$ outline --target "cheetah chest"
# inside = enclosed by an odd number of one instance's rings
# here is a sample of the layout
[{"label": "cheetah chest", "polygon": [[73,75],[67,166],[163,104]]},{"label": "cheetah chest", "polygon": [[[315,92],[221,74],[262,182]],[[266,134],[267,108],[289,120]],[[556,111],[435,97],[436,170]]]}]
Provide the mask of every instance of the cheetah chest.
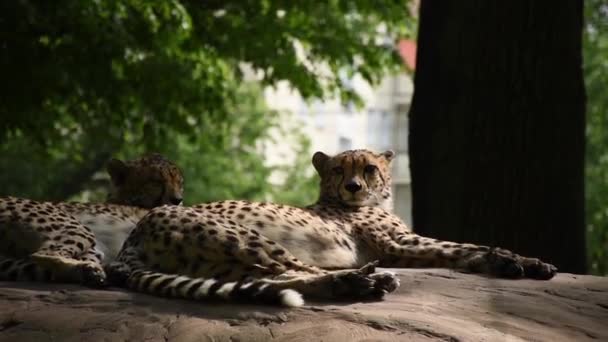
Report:
[{"label": "cheetah chest", "polygon": [[96,250],[102,253],[104,263],[108,263],[114,260],[132,229],[136,226],[137,218],[123,217],[117,214],[109,213],[95,213],[81,212],[72,214],[77,220],[89,228],[95,234],[96,242]]}]

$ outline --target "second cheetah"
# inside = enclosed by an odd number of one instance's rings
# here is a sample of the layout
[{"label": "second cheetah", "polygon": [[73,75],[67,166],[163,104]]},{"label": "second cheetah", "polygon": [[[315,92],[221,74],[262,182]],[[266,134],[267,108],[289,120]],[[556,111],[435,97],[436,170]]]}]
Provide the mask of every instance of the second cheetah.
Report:
[{"label": "second cheetah", "polygon": [[113,188],[107,203],[42,202],[13,197],[0,198],[0,280],[23,280],[75,282],[91,286],[103,286],[106,281],[101,259],[112,260],[130,231],[136,224],[152,207],[167,203],[181,203],[183,188],[183,178],[181,172],[174,164],[158,154],[153,154],[125,162],[113,158],[108,164],[108,170],[111,176]]}]

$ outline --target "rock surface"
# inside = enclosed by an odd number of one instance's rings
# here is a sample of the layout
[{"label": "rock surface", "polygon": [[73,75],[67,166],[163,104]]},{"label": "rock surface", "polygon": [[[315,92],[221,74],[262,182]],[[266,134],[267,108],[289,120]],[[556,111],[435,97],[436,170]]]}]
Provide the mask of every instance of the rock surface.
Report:
[{"label": "rock surface", "polygon": [[552,281],[500,280],[442,270],[396,270],[401,278],[401,287],[383,301],[371,303],[308,303],[305,307],[294,309],[172,300],[118,290],[94,290],[72,285],[0,282],[0,341],[278,341],[566,341],[608,341],[608,278],[563,274],[558,274]]}]

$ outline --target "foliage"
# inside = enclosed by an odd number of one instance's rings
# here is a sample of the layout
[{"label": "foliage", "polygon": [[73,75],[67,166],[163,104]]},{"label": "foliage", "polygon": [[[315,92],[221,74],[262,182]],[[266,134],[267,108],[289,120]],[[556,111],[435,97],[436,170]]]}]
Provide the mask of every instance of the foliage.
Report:
[{"label": "foliage", "polygon": [[590,268],[593,273],[603,275],[608,275],[608,135],[608,97],[606,91],[606,85],[608,85],[608,34],[608,4],[602,0],[586,0],[585,5],[585,12],[586,22],[584,34],[584,67],[587,97],[587,145],[586,166],[587,228]]},{"label": "foliage", "polygon": [[320,2],[298,1],[170,1],[109,0],[105,1],[9,1],[0,3],[0,29],[2,41],[0,95],[0,114],[5,124],[0,131],[0,139],[6,139],[9,132],[24,131],[45,140],[62,140],[55,123],[67,116],[89,133],[100,127],[123,127],[126,122],[133,126],[146,124],[157,134],[162,134],[165,125],[187,134],[193,117],[208,116],[222,119],[226,112],[226,105],[234,94],[234,83],[241,77],[236,63],[247,62],[260,71],[264,85],[271,85],[280,80],[288,80],[305,98],[326,96],[337,93],[350,100],[356,95],[336,77],[339,69],[350,74],[358,72],[371,82],[377,82],[384,72],[399,64],[399,59],[392,46],[376,36],[379,26],[385,27],[387,38],[406,33],[406,1],[335,1]]},{"label": "foliage", "polygon": [[0,175],[1,193],[45,199],[64,199],[77,194],[110,155],[132,157],[143,151],[158,151],[177,161],[185,169],[191,201],[232,197],[256,199],[271,196],[284,197],[285,192],[273,193],[265,184],[273,168],[264,165],[258,142],[284,118],[261,107],[253,99],[257,92],[241,87],[243,77],[239,63],[246,63],[256,70],[264,87],[285,79],[306,98],[338,95],[345,100],[359,100],[351,88],[341,82],[338,71],[348,75],[358,73],[374,84],[384,73],[399,65],[399,58],[393,47],[393,40],[408,33],[407,1],[332,0],[324,2],[251,0],[213,1],[174,0],[168,1],[113,0],[75,1],[32,1],[0,1],[0,73]]},{"label": "foliage", "polygon": [[[237,99],[228,109],[229,114],[222,120],[210,120],[197,124],[191,123],[190,135],[175,131],[164,132],[171,137],[171,143],[161,144],[156,150],[174,161],[183,169],[185,180],[186,204],[225,199],[245,198],[255,200],[273,200],[291,204],[304,205],[312,203],[317,190],[317,184],[311,173],[309,143],[296,126],[290,125],[289,130],[283,130],[278,138],[288,142],[299,155],[293,164],[273,166],[266,165],[264,151],[260,147],[260,142],[272,143],[271,130],[295,121],[291,115],[270,110],[264,104],[259,87],[256,83],[247,83],[238,88]],[[78,164],[73,162],[74,158],[86,154],[88,150],[78,147],[87,145],[91,149],[95,148],[84,135],[67,135],[64,144],[42,149],[40,145],[32,143],[29,136],[15,136],[8,142],[0,146],[3,162],[0,166],[0,182],[5,184],[1,193],[36,198],[55,198],[54,194],[47,192],[55,187],[57,179],[63,179],[63,173],[78,168]],[[108,191],[108,176],[103,172],[99,172],[92,183],[87,177],[77,190],[86,190],[71,199],[103,202]],[[125,159],[133,158],[144,153],[148,150],[140,141],[144,127],[125,133],[125,146],[111,155]],[[286,178],[299,185],[295,187],[269,184],[268,179],[273,171],[285,172]],[[94,171],[100,170],[108,158],[102,158]],[[72,156],[64,151],[70,151],[78,153]],[[293,139],[285,139],[286,135]]]},{"label": "foliage", "polygon": [[[299,126],[300,122],[296,120],[283,120],[278,131],[278,137],[275,137],[274,143],[281,142],[291,144],[293,152],[290,159],[285,165],[275,165],[273,169],[274,175],[281,180],[273,184],[269,199],[275,202],[282,203],[286,203],[299,206],[306,206],[311,204],[316,201],[319,195],[319,187],[320,179],[312,166],[311,160],[312,154],[310,149],[311,143],[308,138],[301,130]],[[292,140],[286,141],[280,137],[290,136]],[[288,115],[286,112],[281,115]]]},{"label": "foliage", "polygon": [[294,121],[290,114],[268,110],[261,99],[261,93],[255,85],[251,84],[240,92],[238,104],[229,110],[232,120],[210,122],[205,130],[199,130],[196,139],[191,141],[184,136],[178,136],[177,144],[161,149],[163,153],[174,156],[176,162],[183,167],[186,180],[187,204],[198,203],[213,200],[229,199],[272,200],[283,202],[284,198],[276,196],[282,190],[286,194],[290,204],[311,204],[300,200],[307,200],[306,192],[300,193],[300,189],[317,192],[317,185],[310,187],[310,174],[298,181],[303,185],[299,189],[272,185],[268,180],[273,171],[285,169],[289,177],[297,177],[301,175],[300,170],[310,169],[310,153],[308,140],[290,140],[285,137],[301,137],[301,132],[296,127],[281,133],[280,138],[290,144],[292,149],[297,150],[306,157],[288,165],[271,166],[266,164],[264,152],[260,142],[273,143],[270,133],[273,129]]}]

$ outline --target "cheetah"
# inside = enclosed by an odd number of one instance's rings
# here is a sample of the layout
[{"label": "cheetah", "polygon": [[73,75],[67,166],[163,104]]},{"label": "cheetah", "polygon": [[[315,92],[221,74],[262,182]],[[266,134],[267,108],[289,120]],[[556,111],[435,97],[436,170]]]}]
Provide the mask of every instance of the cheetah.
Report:
[{"label": "cheetah", "polygon": [[143,157],[125,162],[117,159],[111,159],[107,165],[112,187],[105,204],[65,202],[43,202],[13,197],[0,198],[0,280],[23,280],[73,282],[96,287],[105,285],[106,279],[101,262],[110,262],[117,253],[129,232],[144,215],[153,207],[168,203],[181,204],[183,189],[183,176],[178,167],[158,154],[151,154]]},{"label": "cheetah", "polygon": [[197,205],[190,208],[170,206],[163,206],[153,209],[140,221],[127,239],[115,262],[108,266],[107,273],[119,284],[137,291],[172,297],[253,301],[299,307],[304,303],[302,296],[323,299],[378,299],[397,288],[399,284],[394,274],[375,271],[375,267],[442,267],[509,278],[551,279],[557,270],[554,266],[533,258],[523,257],[504,249],[438,240],[415,234],[395,215],[390,212],[391,190],[390,164],[395,155],[391,150],[378,154],[367,150],[350,150],[332,157],[320,152],[314,154],[312,162],[320,177],[320,196],[316,203],[303,209],[279,204],[231,200]]}]

